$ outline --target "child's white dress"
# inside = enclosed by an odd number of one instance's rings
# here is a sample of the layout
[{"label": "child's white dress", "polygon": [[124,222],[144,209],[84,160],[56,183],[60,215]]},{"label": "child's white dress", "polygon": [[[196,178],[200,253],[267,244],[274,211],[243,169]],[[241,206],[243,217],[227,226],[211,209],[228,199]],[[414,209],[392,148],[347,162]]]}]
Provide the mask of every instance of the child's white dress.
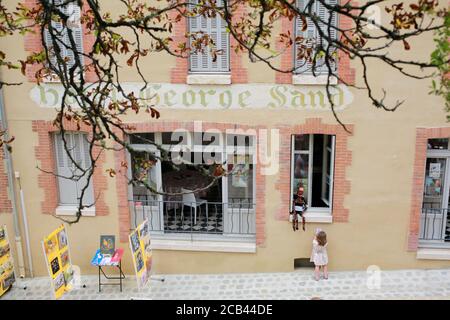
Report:
[{"label": "child's white dress", "polygon": [[326,248],[328,243],[324,244],[326,245],[321,247],[315,238],[313,241],[313,247],[311,256],[310,261],[314,263],[317,266],[323,266],[328,264],[328,259],[327,250]]}]

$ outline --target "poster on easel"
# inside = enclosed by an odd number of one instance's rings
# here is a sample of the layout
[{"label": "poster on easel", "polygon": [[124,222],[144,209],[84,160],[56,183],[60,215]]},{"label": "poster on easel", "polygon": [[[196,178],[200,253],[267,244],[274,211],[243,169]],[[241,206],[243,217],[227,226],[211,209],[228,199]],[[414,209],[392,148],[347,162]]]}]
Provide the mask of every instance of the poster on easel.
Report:
[{"label": "poster on easel", "polygon": [[54,295],[56,299],[61,298],[64,294],[72,289],[74,278],[73,268],[71,262],[71,258],[67,234],[65,227],[62,224],[61,226],[44,238],[42,242],[42,245],[52,285]]},{"label": "poster on easel", "polygon": [[11,254],[10,245],[7,232],[6,225],[2,225],[4,226],[0,226],[0,297],[6,292],[7,292],[15,281],[15,277],[13,259]]},{"label": "poster on easel", "polygon": [[136,276],[138,287],[138,289],[142,289],[147,283],[150,278],[152,266],[152,255],[151,244],[148,220],[144,220],[129,236],[130,247],[132,255]]}]

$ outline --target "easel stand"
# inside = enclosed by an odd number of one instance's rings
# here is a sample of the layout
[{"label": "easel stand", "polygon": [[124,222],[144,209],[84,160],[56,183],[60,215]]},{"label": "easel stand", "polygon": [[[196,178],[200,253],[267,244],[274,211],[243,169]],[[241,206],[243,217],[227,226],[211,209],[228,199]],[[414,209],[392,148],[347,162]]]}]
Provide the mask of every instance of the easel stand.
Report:
[{"label": "easel stand", "polygon": [[[101,265],[98,266],[98,278],[99,288],[99,292],[101,292],[101,286],[110,285],[119,285],[120,287],[120,292],[122,292],[122,286],[123,288],[122,280],[126,278],[122,270],[121,264],[121,260],[117,266],[119,270],[119,275],[118,277],[106,275]],[[103,282],[102,284],[101,277],[102,279],[101,275],[102,273],[104,277],[109,280],[119,280],[119,283],[115,282],[116,283]]]},{"label": "easel stand", "polygon": [[158,281],[160,282],[164,282],[165,280],[165,278],[161,277],[156,277],[152,275],[150,275],[150,280]]}]

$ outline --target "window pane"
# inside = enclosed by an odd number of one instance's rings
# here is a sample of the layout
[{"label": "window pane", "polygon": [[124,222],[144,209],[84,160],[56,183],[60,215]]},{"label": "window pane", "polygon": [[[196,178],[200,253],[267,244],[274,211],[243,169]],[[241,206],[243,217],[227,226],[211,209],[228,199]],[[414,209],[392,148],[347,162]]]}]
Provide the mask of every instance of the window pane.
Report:
[{"label": "window pane", "polygon": [[439,139],[428,139],[428,149],[448,149],[448,139],[446,138],[443,138]]},{"label": "window pane", "polygon": [[294,135],[294,146],[296,151],[303,150],[309,150],[309,135]]},{"label": "window pane", "polygon": [[249,146],[253,146],[253,141],[252,137],[248,135],[232,134],[228,134],[227,137],[227,145],[230,146],[236,146],[240,147]]},{"label": "window pane", "polygon": [[423,208],[442,208],[442,198],[444,190],[444,186],[445,168],[446,162],[445,158],[428,158],[426,163],[426,167],[423,204]]},{"label": "window pane", "polygon": [[215,146],[219,146],[220,144],[220,133],[206,132],[202,133],[198,132],[194,132],[193,135],[194,144],[197,145],[209,146],[207,145]]},{"label": "window pane", "polygon": [[[162,184],[163,190],[169,193],[181,193],[181,188],[189,190],[194,190],[203,189],[194,193],[197,199],[203,199],[212,202],[222,202],[222,195],[221,182],[220,178],[215,184],[204,190],[212,181],[212,176],[214,173],[216,166],[211,163],[206,153],[198,152],[186,152],[183,157],[188,163],[179,164],[175,168],[170,161],[162,161],[161,165],[162,179]],[[183,199],[182,195],[165,195],[163,199],[170,201],[176,201],[181,202]],[[200,165],[210,173],[206,175],[197,169]],[[216,155],[217,160],[216,162],[222,163],[221,155]],[[190,163],[197,163],[196,168]]]},{"label": "window pane", "polygon": [[130,143],[133,144],[147,144],[151,143],[149,141],[155,142],[155,137],[154,133],[137,133],[135,134],[130,134]]},{"label": "window pane", "polygon": [[228,171],[233,173],[228,175],[228,192],[229,206],[239,208],[245,208],[252,207],[253,199],[253,177],[254,173],[253,170],[252,157],[248,155],[232,155],[228,157]]},{"label": "window pane", "polygon": [[188,143],[187,132],[163,132],[162,135],[162,144],[169,144],[167,145],[174,144],[186,144]]},{"label": "window pane", "polygon": [[307,202],[309,201],[308,197],[309,181],[308,183],[309,154],[296,154],[294,157],[293,180],[293,194],[296,194],[298,188],[301,184],[304,188],[304,196]]},{"label": "window pane", "polygon": [[[150,159],[150,155],[146,152],[131,152],[132,177],[145,182],[150,188],[157,189],[156,176],[156,164],[151,165]],[[145,201],[156,200],[156,194],[154,194],[149,190],[147,188],[144,183],[141,183],[133,185],[133,200]],[[146,203],[146,205],[150,205],[150,203]]]}]

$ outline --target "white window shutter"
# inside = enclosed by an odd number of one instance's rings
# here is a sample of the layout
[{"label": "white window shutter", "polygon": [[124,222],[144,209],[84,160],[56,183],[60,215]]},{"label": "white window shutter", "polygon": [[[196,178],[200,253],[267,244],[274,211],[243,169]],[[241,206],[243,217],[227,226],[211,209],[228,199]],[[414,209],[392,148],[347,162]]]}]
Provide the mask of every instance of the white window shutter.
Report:
[{"label": "white window shutter", "polygon": [[[89,154],[89,143],[86,134],[78,133],[73,135],[77,141],[74,151],[76,152],[76,156],[74,157],[77,163],[84,169],[89,169],[91,165]],[[83,200],[83,204],[89,205],[94,202],[93,186],[93,178],[91,177],[89,184],[87,188],[84,193]],[[81,197],[82,190],[86,186],[87,180],[87,172],[86,175],[80,178],[77,182],[77,198]]]},{"label": "white window shutter", "polygon": [[[226,23],[219,14],[214,17],[209,18],[202,16],[193,17],[189,18],[189,31],[192,33],[199,32],[203,32],[209,35],[214,42],[214,46],[209,46],[204,48],[203,52],[191,53],[190,60],[190,71],[195,72],[213,73],[228,72],[229,70],[229,36],[226,30]],[[211,50],[221,50],[214,61]],[[216,6],[221,6],[223,5],[222,1],[218,1]],[[194,1],[191,8],[193,8],[199,1]]]},{"label": "white window shutter", "polygon": [[[316,27],[311,18],[306,18],[307,28],[305,31],[302,31],[303,27],[303,20],[299,16],[295,20],[295,37],[300,36],[306,39],[302,44],[303,46],[312,47],[312,42],[316,37]],[[312,73],[312,65],[311,61],[307,61],[304,59],[297,59],[297,46],[295,46],[294,57],[294,65],[296,69],[295,72],[298,73]],[[297,7],[301,12],[305,12],[305,7],[309,0],[296,0]],[[312,11],[314,14],[315,10],[315,4],[313,4]]]},{"label": "white window shutter", "polygon": [[[81,19],[81,9],[76,3],[71,3],[59,9],[64,13],[69,16],[69,23],[78,53],[79,51],[79,58],[82,65],[84,60],[82,55],[83,51],[83,41]],[[71,68],[75,63],[74,54],[73,50],[66,48],[71,46],[70,39],[66,25],[65,28],[61,22],[51,21],[52,27],[60,33],[59,38],[65,45],[61,43],[58,45],[61,52],[61,58],[67,60],[67,69]],[[53,48],[52,41],[49,31],[45,30],[44,35],[46,43],[48,48]],[[50,56],[50,62],[55,68],[57,62],[55,57]],[[61,0],[53,0],[54,5],[59,5],[64,2]]]},{"label": "white window shutter", "polygon": [[[44,31],[44,38],[45,44],[47,51],[48,56],[50,65],[54,67],[56,66],[56,59],[54,51],[54,48],[51,35],[47,28]],[[53,22],[52,25],[53,27]]]},{"label": "white window shutter", "polygon": [[[59,197],[59,205],[77,205],[77,191],[76,182],[68,178],[72,176],[74,171],[70,160],[64,147],[64,142],[62,138],[61,134],[56,134],[55,139],[55,149],[57,166]],[[64,137],[66,140],[69,149],[71,145],[71,135],[66,133]]]},{"label": "white window shutter", "polygon": [[[229,40],[229,34],[227,31],[227,24],[225,20],[220,17],[218,17],[219,30],[218,31],[219,38],[217,44],[217,45],[221,51],[221,53],[218,57],[218,61],[219,67],[223,73],[224,72],[230,71],[229,54],[230,49]],[[220,6],[224,6],[221,0]]]},{"label": "white window shutter", "polygon": [[[78,54],[78,58],[80,59],[81,64],[83,64],[83,41],[81,20],[81,8],[73,2],[64,7],[64,13],[69,16],[68,22],[70,26],[70,29],[72,32],[73,39],[76,45],[76,50]],[[68,64],[68,68],[71,68],[75,63],[75,52],[69,48],[67,51],[67,56],[69,59]],[[71,44],[69,34],[66,28],[66,41],[65,43],[72,48]]]},{"label": "white window shutter", "polygon": [[[308,38],[316,39],[316,43],[320,44],[322,39],[319,32],[311,19],[307,18],[308,27],[306,32],[302,32],[302,24],[301,19],[297,18],[295,26],[296,35],[301,35]],[[312,5],[312,11],[319,17],[322,22],[319,21],[319,26],[324,33],[328,33],[328,29],[327,25],[330,17],[330,11],[318,1]],[[312,73],[312,63],[307,63],[303,60],[300,60],[295,57],[295,67],[298,68],[295,72],[301,73],[303,72],[308,73]],[[320,59],[316,60],[316,68],[315,70],[316,74],[327,73],[328,70],[323,57]],[[303,11],[306,3],[308,3],[308,0],[297,0],[297,5],[299,9]],[[330,34],[330,38],[337,39],[337,30],[331,27]],[[338,0],[327,0],[326,3],[332,6],[337,5]],[[334,13],[331,21],[333,26],[337,26],[337,17]],[[324,39],[322,45],[325,51],[328,44]],[[336,63],[331,64],[332,69],[336,69]]]},{"label": "white window shutter", "polygon": [[[337,31],[332,27],[328,31],[328,24],[331,16],[331,25],[333,26],[337,26],[337,21],[336,14],[327,9],[322,3],[318,2],[317,5],[317,12],[319,17],[322,22],[319,22],[320,30],[325,34],[329,33],[329,37],[333,39],[337,39]],[[328,73],[328,67],[326,66],[324,57],[318,60],[317,69],[318,73]],[[317,37],[320,43],[322,43],[323,48],[326,52],[329,43],[326,39],[322,39],[322,38],[317,30]],[[333,6],[337,4],[337,0],[327,0],[327,4]],[[335,64],[331,62],[332,71],[335,67]],[[330,48],[329,53],[331,54],[333,50]]]},{"label": "white window shutter", "polygon": [[[69,179],[71,177],[75,174],[80,174],[80,170],[76,168],[75,164],[72,162],[65,149],[61,134],[55,134],[55,143],[56,165],[58,177],[59,200],[59,204],[63,206],[77,206],[79,203],[79,198],[81,195],[81,190],[86,184],[87,178],[83,177],[77,181]],[[65,132],[64,137],[66,141],[66,145],[72,157],[78,165],[85,169],[90,167],[90,159],[88,154],[89,148],[89,144],[85,133]],[[89,205],[94,202],[94,197],[92,183],[92,178],[83,198],[83,204]]]}]

